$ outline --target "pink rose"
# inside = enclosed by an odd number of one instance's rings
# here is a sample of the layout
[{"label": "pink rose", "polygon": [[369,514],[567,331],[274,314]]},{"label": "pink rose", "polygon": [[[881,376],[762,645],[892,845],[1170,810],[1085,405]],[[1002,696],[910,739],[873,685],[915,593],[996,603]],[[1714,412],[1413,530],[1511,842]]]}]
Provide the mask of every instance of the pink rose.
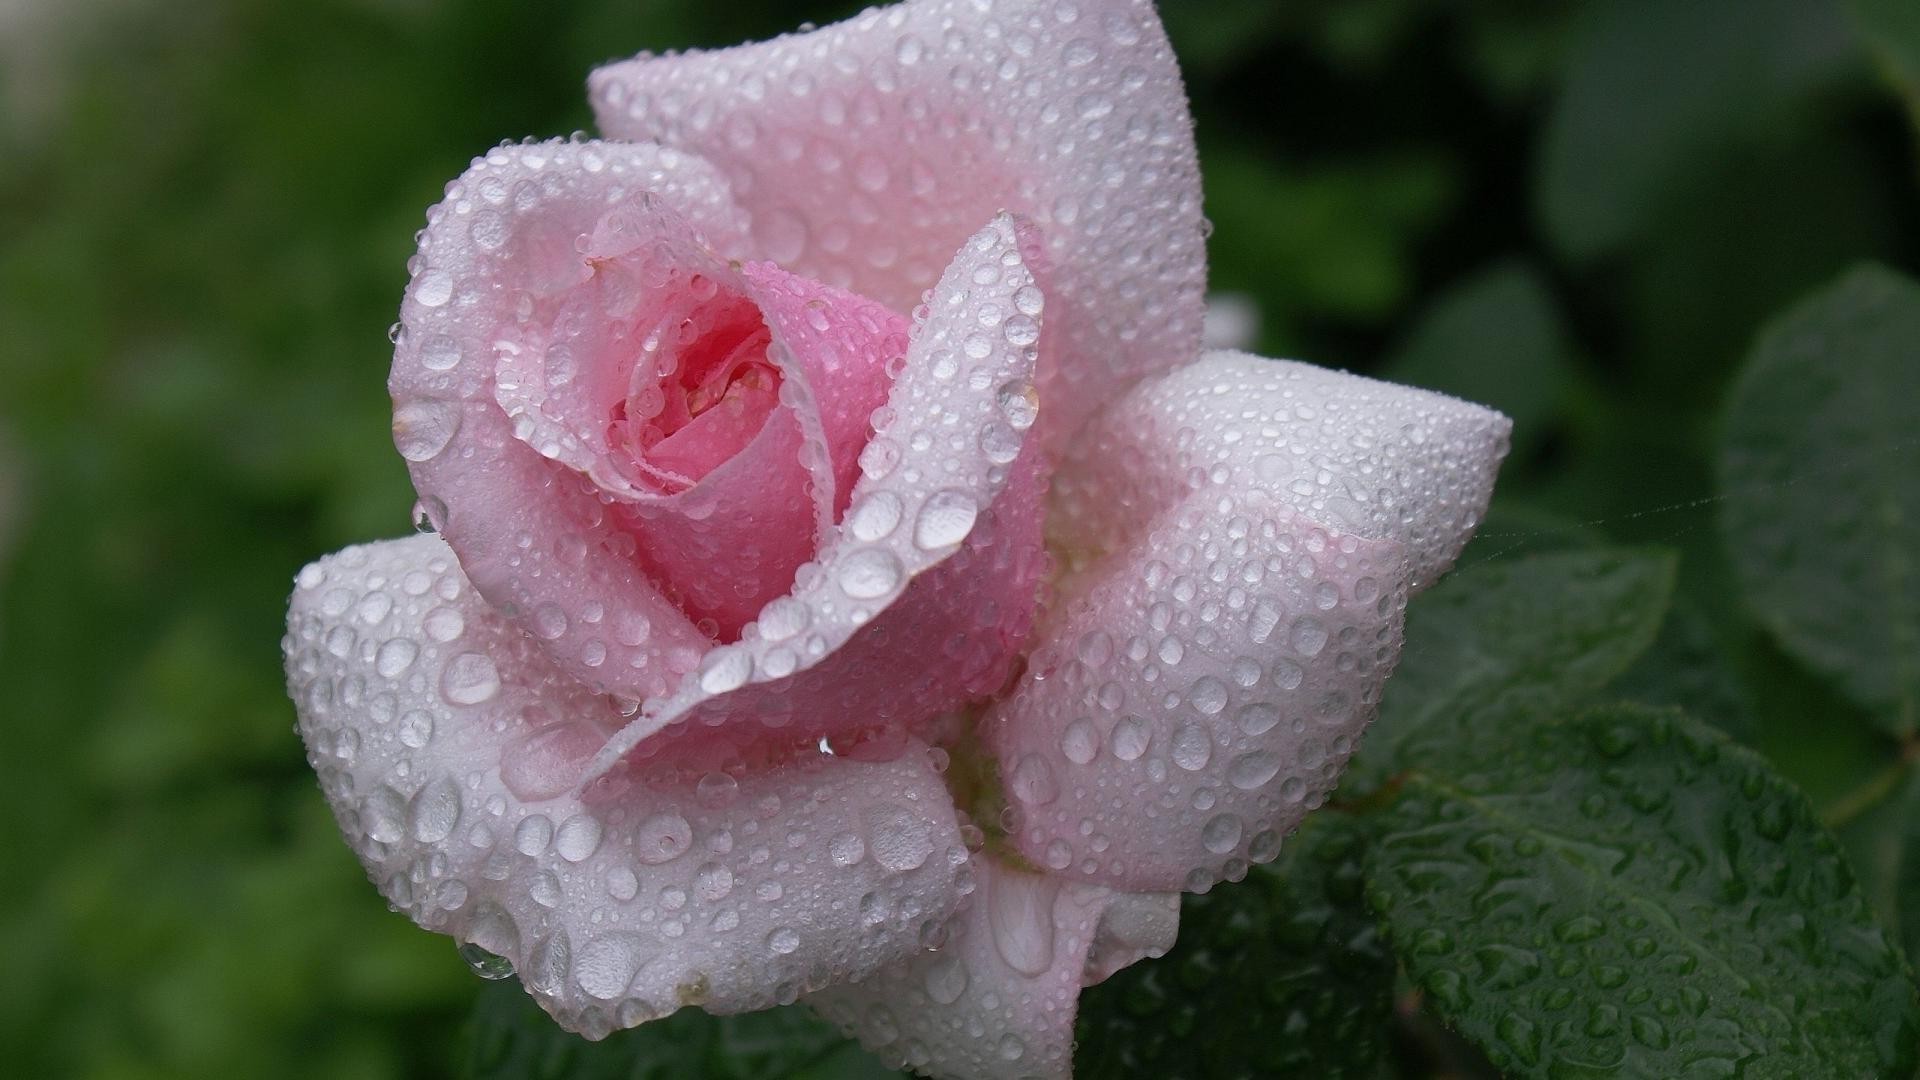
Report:
[{"label": "pink rose", "polygon": [[303,737],[341,827],[385,897],[420,924],[505,957],[559,1022],[592,1038],[695,1004],[725,1014],[804,999],[886,1057],[939,1077],[1067,1076],[1078,990],[1173,944],[1178,894],[1240,877],[1327,796],[1370,718],[1398,651],[1405,599],[1452,563],[1484,509],[1509,430],[1505,418],[1475,405],[1302,365],[1200,349],[1205,267],[1198,173],[1180,75],[1147,0],[915,0],[818,31],[718,52],[632,59],[593,72],[590,93],[606,140],[504,145],[479,158],[427,215],[390,375],[396,440],[436,533],[348,549],[299,574],[285,650]]}]

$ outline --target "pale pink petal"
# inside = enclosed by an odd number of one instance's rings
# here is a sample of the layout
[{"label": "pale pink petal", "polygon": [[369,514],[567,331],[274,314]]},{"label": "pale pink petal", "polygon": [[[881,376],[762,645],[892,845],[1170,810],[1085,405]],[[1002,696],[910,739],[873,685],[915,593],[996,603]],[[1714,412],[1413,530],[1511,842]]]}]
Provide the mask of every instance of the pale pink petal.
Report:
[{"label": "pale pink petal", "polygon": [[907,311],[935,281],[950,254],[980,222],[1004,208],[1040,224],[1055,273],[1049,278],[1050,334],[1058,336],[1057,362],[1039,378],[1055,443],[1104,400],[1136,378],[1188,361],[1200,346],[1205,271],[1201,194],[1187,103],[1175,59],[1149,0],[999,0],[911,0],[824,29],[731,49],[637,58],[598,69],[588,82],[600,128],[614,138],[653,140],[699,153],[719,166],[751,218],[756,254]]},{"label": "pale pink petal", "polygon": [[1484,510],[1509,427],[1498,413],[1445,397],[1300,365],[1215,353],[1191,367],[1142,385],[1098,417],[1061,466],[1051,524],[1067,572],[1020,684],[983,719],[982,734],[996,754],[1014,819],[1012,840],[1038,866],[1128,889],[1202,889],[1276,855],[1282,838],[1331,791],[1376,706],[1397,656],[1406,597],[1415,574],[1427,582],[1451,561]]},{"label": "pale pink petal", "polygon": [[1000,688],[1030,629],[1044,558],[1040,540],[1041,458],[1026,434],[1036,416],[1032,377],[1042,300],[1022,255],[1028,232],[1004,214],[966,243],[932,295],[872,440],[864,451],[851,507],[814,564],[802,568],[792,594],[772,602],[736,644],[715,648],[675,694],[653,702],[595,760],[596,775],[637,747],[648,757],[689,738],[756,739],[772,728],[801,741],[883,727],[906,727]]},{"label": "pale pink petal", "polygon": [[867,978],[811,994],[804,1000],[893,1066],[905,1066],[929,1077],[957,1080],[1016,1080],[1071,1077],[1074,1025],[1080,990],[1138,959],[1161,956],[1173,945],[1178,921],[1178,896],[1129,894],[1018,869],[990,857],[975,858],[977,885],[964,910],[948,924],[947,938],[937,949],[900,961]]},{"label": "pale pink petal", "polygon": [[386,899],[418,923],[508,958],[536,999],[565,1026],[594,1038],[692,1004],[720,1013],[760,1009],[913,954],[961,902],[967,858],[949,795],[924,746],[905,742],[892,760],[807,755],[780,761],[714,759],[611,776],[585,802],[569,794],[583,763],[622,719],[616,707],[565,676],[527,636],[480,597],[438,537],[422,536],[345,550],[302,571],[292,600],[286,649],[289,682],[309,756],[342,830]]},{"label": "pale pink petal", "polygon": [[1182,469],[1209,470],[1202,491],[1261,491],[1319,525],[1367,539],[1406,544],[1413,567],[1412,591],[1426,589],[1450,567],[1481,521],[1507,447],[1512,422],[1498,412],[1445,396],[1302,363],[1223,351],[1206,353],[1194,364],[1138,387],[1101,422],[1100,433],[1079,442],[1058,477],[1049,525],[1049,541],[1075,550],[1118,550],[1147,518],[1191,490],[1194,477]]},{"label": "pale pink petal", "polygon": [[611,208],[658,192],[701,226],[712,243],[737,247],[743,220],[711,168],[684,153],[655,147],[553,142],[499,148],[476,160],[429,215],[404,302],[391,377],[396,445],[407,462],[429,519],[459,552],[465,572],[486,597],[536,633],[553,659],[574,676],[637,698],[674,684],[708,646],[708,638],[657,589],[627,551],[631,543],[586,482],[518,438],[494,396],[496,363],[516,328],[539,321],[590,275],[578,246]]}]

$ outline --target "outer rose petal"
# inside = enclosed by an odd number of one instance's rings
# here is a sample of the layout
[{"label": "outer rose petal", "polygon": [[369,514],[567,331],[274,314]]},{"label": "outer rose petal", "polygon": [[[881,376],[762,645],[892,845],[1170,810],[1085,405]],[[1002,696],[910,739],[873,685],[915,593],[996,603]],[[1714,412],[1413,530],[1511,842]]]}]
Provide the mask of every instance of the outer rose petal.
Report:
[{"label": "outer rose petal", "polygon": [[1481,521],[1508,444],[1512,421],[1494,410],[1433,393],[1306,364],[1220,350],[1184,368],[1141,385],[1070,452],[1058,479],[1049,539],[1068,549],[1111,551],[1120,549],[1152,511],[1164,508],[1190,488],[1188,469],[1226,470],[1208,481],[1211,489],[1263,492],[1321,526],[1371,540],[1390,540],[1408,546],[1415,593],[1429,586],[1450,567]]},{"label": "outer rose petal", "polygon": [[1178,922],[1178,897],[1172,894],[1130,894],[1015,869],[990,858],[977,858],[978,885],[965,910],[948,924],[948,940],[938,949],[899,962],[868,978],[808,995],[805,1001],[891,1064],[905,1066],[930,1077],[969,1080],[1071,1077],[1074,1024],[1080,991],[1140,958],[1162,956],[1174,943]]},{"label": "outer rose petal", "polygon": [[1023,255],[1031,235],[1004,214],[966,243],[932,294],[874,437],[860,458],[863,471],[837,535],[799,575],[792,595],[771,603],[737,644],[715,648],[675,694],[647,706],[594,760],[595,776],[637,746],[653,755],[689,736],[752,736],[770,726],[802,740],[880,727],[903,729],[1000,687],[1029,630],[1044,560],[1040,536],[1041,458],[1025,434],[1037,415],[1032,377],[1040,331],[1041,296]]},{"label": "outer rose petal", "polygon": [[1029,658],[1026,678],[982,722],[1018,818],[1014,841],[1037,865],[1126,888],[1200,890],[1277,855],[1281,838],[1331,791],[1367,723],[1398,654],[1405,599],[1415,575],[1428,582],[1450,563],[1482,513],[1507,442],[1508,421],[1492,411],[1441,396],[1300,365],[1215,353],[1188,368],[1141,385],[1098,417],[1061,466],[1055,515],[1071,568],[1060,584],[1061,602]]},{"label": "outer rose petal", "polygon": [[629,60],[594,71],[588,84],[599,125],[611,137],[659,142],[697,152],[720,166],[751,218],[756,251],[796,271],[908,309],[935,280],[950,253],[978,223],[1004,207],[1039,223],[1057,273],[1049,284],[1051,334],[1057,336],[1057,367],[1040,375],[1053,445],[1131,380],[1182,363],[1199,350],[1205,276],[1200,186],[1187,103],[1175,59],[1149,0],[998,0],[914,0],[820,30],[736,48]]},{"label": "outer rose petal", "polygon": [[887,762],[816,756],[742,770],[660,769],[600,786],[586,803],[565,794],[584,759],[621,719],[612,705],[561,674],[527,636],[494,612],[462,576],[450,550],[436,537],[424,536],[349,549],[304,569],[293,598],[286,644],[289,681],[310,758],[345,835],[385,897],[419,923],[509,958],[532,994],[565,1026],[594,1038],[693,1003],[721,1013],[759,1009],[916,952],[925,933],[959,905],[966,854],[948,793],[923,748],[911,745]]},{"label": "outer rose petal", "polygon": [[712,168],[687,155],[657,147],[551,142],[498,148],[477,160],[429,215],[405,298],[389,387],[395,403],[394,437],[432,522],[460,554],[464,571],[487,598],[539,633],[553,660],[574,677],[638,698],[671,685],[694,664],[710,642],[652,583],[624,549],[631,543],[586,483],[517,437],[495,398],[496,344],[503,331],[555,304],[589,276],[576,242],[592,232],[609,208],[653,191],[670,200],[717,246],[738,250],[742,220]]}]

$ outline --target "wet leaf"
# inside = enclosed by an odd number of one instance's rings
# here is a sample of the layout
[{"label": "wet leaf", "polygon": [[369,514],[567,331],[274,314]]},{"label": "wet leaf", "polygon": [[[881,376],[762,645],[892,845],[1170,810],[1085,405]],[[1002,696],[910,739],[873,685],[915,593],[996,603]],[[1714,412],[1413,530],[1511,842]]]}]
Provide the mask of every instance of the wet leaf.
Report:
[{"label": "wet leaf", "polygon": [[1819,824],[1805,798],[1759,758],[1679,712],[1610,705],[1559,723],[1528,712],[1508,716],[1506,741],[1464,742],[1408,772],[1367,862],[1368,894],[1409,974],[1446,1021],[1514,1077],[1621,1076],[1871,1077],[1909,1075],[1920,1035],[1920,1009],[1903,955],[1874,918],[1832,834]]},{"label": "wet leaf", "polygon": [[1385,1058],[1395,967],[1363,902],[1361,868],[1367,836],[1361,821],[1325,811],[1308,818],[1272,865],[1253,868],[1246,881],[1185,898],[1179,944],[1167,957],[1134,965],[1083,995],[1077,1033],[1076,1075],[1083,1080],[1129,1080],[1138,1076],[1184,1080],[1254,1076],[1307,1077],[1323,1080],[1375,1077]]},{"label": "wet leaf", "polygon": [[1790,653],[1835,682],[1850,699],[1873,711],[1885,731],[1911,734],[1920,722],[1920,444],[1912,418],[1912,403],[1920,399],[1920,285],[1879,267],[1855,270],[1777,319],[1760,339],[1732,395],[1719,456],[1724,538],[1751,607]]},{"label": "wet leaf", "polygon": [[1456,571],[1410,604],[1404,652],[1384,694],[1380,717],[1368,734],[1362,757],[1376,769],[1394,767],[1394,752],[1436,717],[1480,715],[1497,705],[1543,712],[1581,701],[1624,671],[1655,639],[1670,602],[1676,566],[1670,554],[1630,549],[1587,549],[1496,559]]},{"label": "wet leaf", "polygon": [[463,1074],[469,1080],[712,1080],[882,1080],[899,1077],[804,1007],[790,1006],[737,1016],[715,1017],[692,1007],[593,1043],[560,1028],[535,1005],[515,980],[483,987],[470,1018]]}]

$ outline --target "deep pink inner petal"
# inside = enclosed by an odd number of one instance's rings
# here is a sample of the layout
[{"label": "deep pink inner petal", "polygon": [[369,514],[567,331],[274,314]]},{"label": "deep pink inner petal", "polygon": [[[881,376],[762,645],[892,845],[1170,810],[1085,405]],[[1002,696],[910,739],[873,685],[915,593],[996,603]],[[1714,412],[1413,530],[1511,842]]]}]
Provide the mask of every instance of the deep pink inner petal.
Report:
[{"label": "deep pink inner petal", "polygon": [[752,442],[779,403],[780,372],[765,356],[772,337],[756,308],[743,297],[723,292],[683,313],[670,311],[677,325],[657,327],[645,340],[646,352],[633,359],[625,380],[628,392],[609,409],[606,440],[617,461],[624,455],[636,484],[663,494],[676,494],[693,486]]}]

